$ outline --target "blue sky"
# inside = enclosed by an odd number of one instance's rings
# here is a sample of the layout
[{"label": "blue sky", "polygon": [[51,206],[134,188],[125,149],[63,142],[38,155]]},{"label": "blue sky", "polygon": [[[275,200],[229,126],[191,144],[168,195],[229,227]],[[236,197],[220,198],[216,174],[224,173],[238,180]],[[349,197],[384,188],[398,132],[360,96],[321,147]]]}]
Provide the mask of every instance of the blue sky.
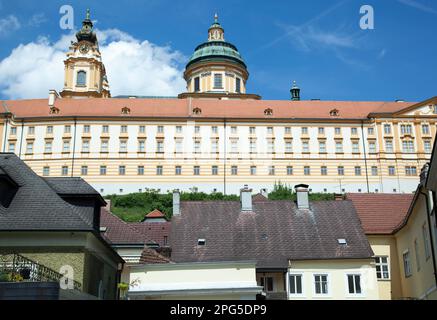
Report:
[{"label": "blue sky", "polygon": [[[62,80],[58,81],[61,73],[57,71],[56,82],[50,83],[50,75],[41,77],[38,89],[26,91],[24,84],[27,79],[35,79],[32,64],[45,64],[43,53],[33,62],[31,43],[45,43],[37,48],[56,48],[60,51],[58,39],[70,33],[59,28],[59,8],[65,4],[71,4],[75,11],[75,26],[79,27],[88,6],[91,10],[91,16],[99,30],[116,29],[124,33],[124,37],[114,36],[107,41],[108,50],[112,49],[111,42],[123,41],[128,35],[135,39],[136,47],[147,42],[153,49],[145,48],[140,55],[153,64],[168,64],[166,77],[157,74],[163,69],[157,65],[149,65],[132,79],[144,79],[144,86],[133,87],[138,95],[147,94],[172,95],[181,89],[181,74],[185,62],[198,44],[206,40],[207,30],[213,19],[213,13],[218,12],[220,21],[225,30],[225,39],[236,45],[249,67],[248,92],[260,94],[264,99],[288,99],[291,82],[295,79],[301,88],[303,99],[319,98],[323,100],[387,100],[404,99],[410,101],[420,101],[436,95],[437,48],[436,35],[437,2],[430,0],[373,0],[248,1],[228,0],[216,1],[200,0],[180,1],[176,0],[79,1],[0,1],[0,73],[0,98],[32,98],[46,95],[50,86],[58,84],[56,89],[62,89]],[[375,30],[360,30],[360,7],[365,4],[373,5],[375,17]],[[111,89],[121,94],[129,89],[117,79],[108,70]],[[11,65],[20,65],[29,76],[17,76],[11,69]],[[30,49],[23,53],[12,52],[20,45]],[[51,59],[59,66],[59,71],[64,69],[58,57]],[[117,60],[108,52],[108,58],[114,66]],[[129,71],[116,73],[130,77]],[[154,85],[154,77],[162,84]],[[26,92],[17,94],[17,89]],[[166,58],[158,57],[162,53]]]}]

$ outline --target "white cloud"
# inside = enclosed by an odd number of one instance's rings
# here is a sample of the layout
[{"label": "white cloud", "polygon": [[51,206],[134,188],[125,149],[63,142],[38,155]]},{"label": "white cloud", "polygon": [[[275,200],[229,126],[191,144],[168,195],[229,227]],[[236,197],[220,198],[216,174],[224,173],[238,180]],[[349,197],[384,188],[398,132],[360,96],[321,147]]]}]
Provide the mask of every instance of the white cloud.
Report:
[{"label": "white cloud", "polygon": [[[182,77],[182,69],[185,58],[180,52],[173,50],[168,46],[159,46],[146,41],[140,41],[126,33],[116,29],[97,30],[97,36],[99,40],[100,49],[107,73],[112,96],[121,95],[176,95],[185,90],[185,83]],[[62,90],[64,79],[64,68],[63,61],[70,42],[74,37],[74,31],[70,34],[64,35],[56,42],[51,42],[45,37],[40,37],[32,43],[21,44],[13,50],[9,56],[0,61],[0,92],[9,99],[34,98],[46,98],[50,89]]]},{"label": "white cloud", "polygon": [[10,32],[17,30],[21,27],[21,25],[17,17],[13,15],[10,15],[4,18],[0,18],[0,36],[3,36],[9,33]]},{"label": "white cloud", "polygon": [[399,2],[403,4],[417,9],[422,11],[430,13],[437,14],[437,9],[432,8],[417,1],[411,0],[398,0]]},{"label": "white cloud", "polygon": [[32,27],[37,27],[41,25],[42,24],[47,21],[47,19],[44,13],[38,13],[33,15],[32,15],[28,22],[28,25]]}]

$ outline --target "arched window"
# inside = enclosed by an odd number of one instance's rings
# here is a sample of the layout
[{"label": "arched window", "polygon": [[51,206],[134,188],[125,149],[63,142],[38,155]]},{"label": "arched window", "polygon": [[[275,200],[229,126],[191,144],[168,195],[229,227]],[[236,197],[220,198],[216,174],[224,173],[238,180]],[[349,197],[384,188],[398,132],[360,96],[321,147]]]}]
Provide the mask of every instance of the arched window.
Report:
[{"label": "arched window", "polygon": [[77,85],[80,86],[85,86],[86,84],[86,72],[82,70],[77,72]]}]

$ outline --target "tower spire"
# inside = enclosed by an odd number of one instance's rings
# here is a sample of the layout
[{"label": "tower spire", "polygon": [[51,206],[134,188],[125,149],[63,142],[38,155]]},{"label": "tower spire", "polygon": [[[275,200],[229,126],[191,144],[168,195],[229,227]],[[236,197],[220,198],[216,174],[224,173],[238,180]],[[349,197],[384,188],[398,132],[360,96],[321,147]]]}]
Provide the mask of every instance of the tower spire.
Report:
[{"label": "tower spire", "polygon": [[300,89],[297,85],[295,80],[294,79],[292,86],[291,91],[290,89],[291,96],[291,100],[295,101],[299,101],[300,99]]},{"label": "tower spire", "polygon": [[223,29],[218,21],[218,15],[216,12],[214,16],[214,21],[213,23],[208,30],[208,41],[224,41],[224,29]]}]

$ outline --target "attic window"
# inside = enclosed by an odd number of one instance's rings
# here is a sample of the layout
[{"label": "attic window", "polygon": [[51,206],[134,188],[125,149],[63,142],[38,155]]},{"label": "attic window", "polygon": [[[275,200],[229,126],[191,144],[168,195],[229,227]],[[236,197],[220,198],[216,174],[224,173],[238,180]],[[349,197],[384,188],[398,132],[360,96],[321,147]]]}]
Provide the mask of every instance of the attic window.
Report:
[{"label": "attic window", "polygon": [[0,175],[0,206],[7,208],[9,207],[15,195],[18,190],[18,186],[6,175]]},{"label": "attic window", "polygon": [[131,111],[130,108],[126,107],[124,107],[121,109],[121,113],[124,115],[126,115],[130,114]]},{"label": "attic window", "polygon": [[59,110],[60,112],[59,108],[53,106],[51,107],[50,108],[50,112],[48,113],[53,114],[59,114]]},{"label": "attic window", "polygon": [[347,245],[347,243],[346,239],[342,238],[338,238],[340,239],[337,239],[339,245]]},{"label": "attic window", "polygon": [[264,110],[264,115],[267,116],[272,116],[273,114],[273,110],[270,108],[268,108]]},{"label": "attic window", "polygon": [[196,107],[193,109],[193,114],[196,115],[201,115],[202,111],[200,108]]},{"label": "attic window", "polygon": [[329,115],[335,117],[339,116],[339,110],[337,109],[333,109],[329,112],[331,114]]},{"label": "attic window", "polygon": [[198,246],[205,246],[206,244],[206,239],[198,239]]},{"label": "attic window", "polygon": [[100,228],[100,232],[106,232],[107,231],[107,227],[101,226]]}]

